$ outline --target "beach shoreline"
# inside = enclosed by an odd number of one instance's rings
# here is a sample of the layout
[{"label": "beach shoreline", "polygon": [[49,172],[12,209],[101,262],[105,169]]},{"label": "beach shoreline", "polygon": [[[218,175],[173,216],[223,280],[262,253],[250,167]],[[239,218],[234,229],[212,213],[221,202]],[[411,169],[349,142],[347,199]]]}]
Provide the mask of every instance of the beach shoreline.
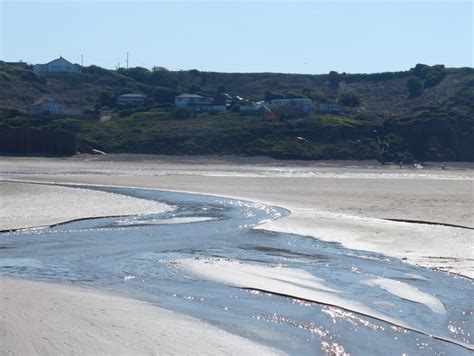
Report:
[{"label": "beach shoreline", "polygon": [[[218,196],[250,201],[285,208],[291,212],[289,216],[260,225],[259,229],[299,234],[330,242],[337,242],[349,248],[380,253],[420,266],[458,274],[472,278],[474,274],[474,262],[472,250],[472,230],[457,227],[390,221],[385,219],[413,219],[474,227],[472,209],[473,170],[465,167],[447,171],[410,169],[408,176],[401,175],[393,168],[307,166],[297,167],[278,162],[278,166],[238,163],[213,165],[208,162],[158,161],[134,162],[129,165],[111,156],[105,165],[103,161],[87,161],[87,157],[71,159],[0,159],[0,188],[13,193],[13,199],[3,199],[0,211],[13,216],[15,211],[30,211],[18,227],[27,220],[32,226],[42,219],[45,225],[64,222],[64,211],[80,196],[84,205],[75,205],[76,218],[87,218],[83,210],[91,205],[98,209],[97,217],[109,215],[116,201],[128,213],[146,213],[151,201],[128,200],[129,197],[93,191],[94,200],[84,199],[88,187],[127,187],[185,192]],[[101,291],[78,287],[11,279],[2,277],[0,283],[2,299],[9,301],[0,312],[8,317],[2,327],[8,338],[8,349],[20,354],[27,352],[39,352],[36,346],[53,353],[70,350],[65,344],[74,345],[74,350],[109,354],[112,350],[140,353],[156,351],[184,352],[198,349],[206,353],[215,354],[227,348],[231,350],[275,352],[251,341],[231,335],[197,321],[190,323],[185,322],[179,332],[186,334],[188,329],[203,329],[203,333],[195,336],[194,340],[214,340],[209,347],[203,344],[192,346],[184,340],[182,349],[166,349],[162,340],[153,339],[152,331],[159,327],[160,320],[181,324],[181,315],[166,320],[167,311],[153,305],[136,305],[136,301],[108,295],[106,299]],[[120,321],[127,320],[130,314],[144,321],[144,327],[133,326],[119,343],[114,344],[115,325],[126,328]],[[36,322],[31,325],[27,317],[13,318],[17,315],[34,315],[34,320],[42,320],[50,324],[63,325],[67,332],[63,335],[57,335],[57,328],[50,328],[44,333]],[[99,330],[98,348],[92,349],[84,335],[95,328]],[[38,210],[38,202],[34,195],[47,198],[51,208]],[[84,318],[75,314],[74,309],[83,310],[86,301],[93,313]],[[24,343],[27,333],[39,338],[43,335],[48,339],[36,340],[37,344]],[[168,333],[164,342],[172,344],[177,342]],[[18,301],[12,302],[15,295],[23,295]],[[139,328],[139,342],[134,334]],[[1,219],[0,230],[6,220]],[[26,199],[15,199],[18,194]],[[66,293],[68,297],[56,299]],[[69,201],[64,194],[70,194]]]},{"label": "beach shoreline", "polygon": [[[292,212],[289,216],[264,224],[259,228],[314,237],[326,241],[340,243],[349,248],[386,254],[420,266],[451,272],[474,278],[474,254],[471,237],[474,226],[474,165],[470,163],[445,164],[451,168],[400,169],[393,166],[381,166],[374,162],[319,162],[279,161],[265,158],[213,157],[174,157],[131,155],[119,155],[95,156],[80,155],[70,158],[0,158],[0,179],[44,183],[157,189],[219,196],[252,201],[282,207]],[[409,221],[426,222],[430,224],[413,223]]]},{"label": "beach shoreline", "polygon": [[105,217],[146,214],[151,213],[159,214],[170,210],[173,208],[162,203],[115,194],[87,189],[73,188],[58,185],[54,186],[49,185],[1,180],[0,185],[0,214],[2,218],[0,225],[0,232],[5,232],[17,230],[49,227],[68,222]]}]

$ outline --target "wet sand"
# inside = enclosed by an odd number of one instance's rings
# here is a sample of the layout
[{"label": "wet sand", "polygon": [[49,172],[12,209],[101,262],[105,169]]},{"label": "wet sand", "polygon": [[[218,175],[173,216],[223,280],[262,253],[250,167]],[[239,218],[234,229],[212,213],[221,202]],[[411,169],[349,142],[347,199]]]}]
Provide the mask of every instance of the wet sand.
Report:
[{"label": "wet sand", "polygon": [[[452,181],[428,179],[383,179],[278,177],[224,177],[176,176],[105,176],[55,177],[56,181],[96,184],[131,186],[212,194],[261,202],[283,207],[291,211],[291,216],[260,226],[270,230],[311,236],[328,241],[339,242],[349,248],[378,252],[403,259],[411,263],[474,277],[474,253],[472,241],[473,231],[472,181]],[[434,225],[394,222],[385,219],[417,220],[465,226],[472,229]]]},{"label": "wet sand", "polygon": [[[339,242],[347,247],[384,253],[421,266],[430,267],[474,277],[474,251],[472,241],[474,222],[474,165],[456,163],[444,165],[446,169],[442,170],[439,164],[429,164],[423,169],[393,166],[381,166],[373,162],[318,162],[278,161],[265,158],[205,157],[163,157],[124,155],[97,156],[78,156],[68,159],[0,158],[0,176],[40,181],[126,186],[163,189],[219,195],[262,202],[287,208],[293,212],[290,216],[262,226],[272,230],[306,235],[329,241]],[[388,219],[426,222],[461,226],[466,228],[389,221]]]}]

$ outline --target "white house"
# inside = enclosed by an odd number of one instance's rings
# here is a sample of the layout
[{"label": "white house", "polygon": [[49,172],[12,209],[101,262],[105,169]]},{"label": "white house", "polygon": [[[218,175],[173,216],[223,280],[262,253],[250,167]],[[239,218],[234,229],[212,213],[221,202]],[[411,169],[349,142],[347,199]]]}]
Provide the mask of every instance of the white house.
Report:
[{"label": "white house", "polygon": [[319,110],[317,111],[324,113],[329,113],[336,114],[340,112],[340,110],[339,106],[333,104],[327,103],[319,103]]},{"label": "white house", "polygon": [[51,95],[45,95],[33,103],[30,107],[30,112],[35,115],[40,114],[51,114],[62,115],[66,113],[66,105],[61,102],[57,101],[55,97]]},{"label": "white house", "polygon": [[33,71],[37,73],[47,72],[60,73],[80,73],[82,68],[72,63],[60,56],[60,57],[48,63],[44,64],[37,64],[33,66]]},{"label": "white house", "polygon": [[269,108],[269,103],[265,101],[254,102],[252,101],[250,102],[244,102],[240,107],[240,113],[243,115],[256,115],[263,111],[265,107]]},{"label": "white house", "polygon": [[118,103],[122,105],[126,105],[139,106],[144,104],[146,99],[145,95],[139,94],[123,94],[118,97]]},{"label": "white house", "polygon": [[212,109],[213,103],[213,99],[208,97],[204,97],[196,94],[183,94],[175,97],[175,105],[179,108],[185,108],[197,112],[208,111]]},{"label": "white house", "polygon": [[302,112],[303,113],[307,113],[311,112],[313,108],[311,99],[299,98],[293,99],[279,99],[271,100],[270,104],[270,108],[275,109],[289,109],[291,108]]}]

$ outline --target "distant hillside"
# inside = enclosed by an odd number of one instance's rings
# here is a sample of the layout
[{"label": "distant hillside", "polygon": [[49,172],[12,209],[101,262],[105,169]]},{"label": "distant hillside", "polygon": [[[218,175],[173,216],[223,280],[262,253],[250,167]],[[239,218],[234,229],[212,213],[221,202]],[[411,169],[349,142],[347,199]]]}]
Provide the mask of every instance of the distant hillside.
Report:
[{"label": "distant hillside", "polygon": [[[82,74],[48,73],[34,74],[30,67],[4,65],[0,64],[0,122],[13,127],[32,127],[67,130],[75,134],[80,142],[111,152],[164,153],[169,154],[234,154],[253,155],[260,154],[283,158],[318,159],[322,158],[359,159],[374,158],[394,160],[406,159],[429,160],[474,160],[474,69],[419,65],[407,71],[390,73],[363,74],[329,73],[325,75],[282,74],[270,73],[223,73],[192,71],[168,71],[161,67],[153,71],[142,68],[121,69],[112,71],[93,66],[83,68]],[[308,118],[295,119],[269,123],[256,118],[246,118],[230,112],[215,115],[203,114],[185,120],[176,113],[171,105],[175,95],[182,93],[197,93],[213,97],[218,92],[226,92],[252,101],[284,97],[305,97],[313,99],[316,108],[319,103],[331,103],[340,105],[342,111],[336,116],[315,113]],[[30,117],[27,113],[28,106],[44,94],[52,94],[69,105],[92,109],[106,105],[114,111],[116,117],[109,122],[96,122],[64,117]],[[150,98],[144,108],[131,110],[116,105],[115,96],[126,93],[141,93]]]}]

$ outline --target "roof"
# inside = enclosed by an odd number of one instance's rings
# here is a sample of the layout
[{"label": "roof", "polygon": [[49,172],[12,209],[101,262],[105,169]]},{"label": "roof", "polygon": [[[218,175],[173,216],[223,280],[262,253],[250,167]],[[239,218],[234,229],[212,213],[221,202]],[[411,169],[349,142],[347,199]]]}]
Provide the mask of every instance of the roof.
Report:
[{"label": "roof", "polygon": [[145,95],[139,94],[123,94],[118,97],[120,98],[145,98]]},{"label": "roof", "polygon": [[47,65],[59,60],[62,60],[70,64],[71,65],[75,65],[61,56],[60,57],[53,60],[43,65]]},{"label": "roof", "polygon": [[203,96],[195,94],[184,94],[177,96],[177,98],[204,98]]},{"label": "roof", "polygon": [[51,95],[44,95],[35,101],[32,105],[41,105],[48,101],[48,99],[53,100],[51,101],[56,101],[56,99]]},{"label": "roof", "polygon": [[289,98],[287,99],[275,99],[271,100],[271,103],[277,103],[294,102],[304,101],[307,102],[312,101],[311,99],[305,98]]}]

